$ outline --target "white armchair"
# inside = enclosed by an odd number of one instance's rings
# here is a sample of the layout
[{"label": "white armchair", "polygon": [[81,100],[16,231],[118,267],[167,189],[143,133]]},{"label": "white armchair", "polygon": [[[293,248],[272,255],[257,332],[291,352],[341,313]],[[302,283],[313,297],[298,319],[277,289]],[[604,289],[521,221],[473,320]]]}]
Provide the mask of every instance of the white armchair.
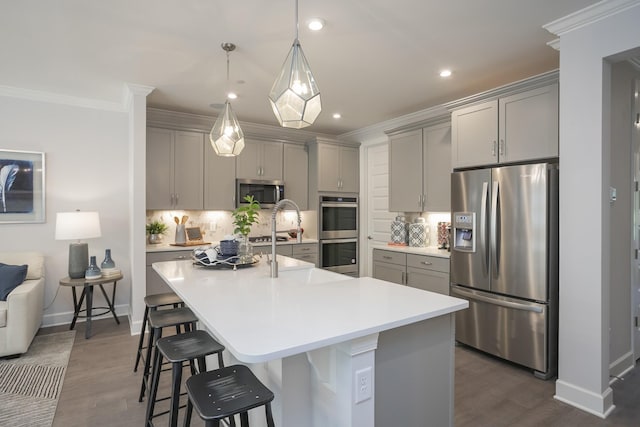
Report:
[{"label": "white armchair", "polygon": [[19,355],[27,351],[42,322],[44,299],[44,259],[42,254],[35,252],[0,252],[0,263],[12,265],[28,265],[27,275],[24,282],[11,291],[5,301],[0,301],[0,357],[6,356]]}]

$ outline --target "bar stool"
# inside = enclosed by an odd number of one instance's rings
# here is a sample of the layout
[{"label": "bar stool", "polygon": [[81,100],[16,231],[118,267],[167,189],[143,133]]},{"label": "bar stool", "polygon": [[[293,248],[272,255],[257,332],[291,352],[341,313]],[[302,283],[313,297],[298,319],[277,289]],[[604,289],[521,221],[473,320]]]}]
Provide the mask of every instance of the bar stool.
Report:
[{"label": "bar stool", "polygon": [[154,311],[161,307],[172,306],[177,309],[180,306],[184,306],[184,302],[173,292],[169,292],[167,293],[147,295],[144,299],[145,304],[145,308],[138,346],[134,368],[134,372],[138,372],[137,371],[141,357],[143,360],[144,358],[142,354],[146,346],[144,346],[144,338],[150,310]]},{"label": "bar stool", "polygon": [[[190,362],[192,375],[195,375],[194,361],[198,361],[198,372],[206,372],[205,356],[217,354],[219,367],[224,367],[222,352],[226,348],[210,336],[206,331],[198,330],[177,335],[161,338],[156,341],[153,363],[154,367],[146,413],[146,426],[153,426],[152,418],[169,413],[169,427],[177,427],[177,422],[179,407],[180,391],[184,362]],[[172,364],[172,380],[171,395],[165,398],[157,399],[160,376],[163,358]],[[170,410],[154,414],[156,402],[171,398]]]},{"label": "bar stool", "polygon": [[248,427],[248,410],[265,405],[266,418],[268,427],[274,427],[274,424],[270,402],[274,399],[274,394],[256,378],[249,368],[243,365],[234,365],[202,373],[190,377],[186,382],[186,388],[189,399],[186,410],[184,426],[189,427],[193,408],[204,421],[206,427],[219,427],[221,419],[228,418],[240,413],[241,427]]},{"label": "bar stool", "polygon": [[142,402],[146,391],[151,370],[151,359],[152,351],[158,339],[162,338],[162,334],[163,328],[175,326],[178,333],[180,325],[184,327],[185,331],[195,330],[197,321],[198,320],[194,313],[187,307],[174,308],[174,309],[150,311],[149,318],[150,334],[146,350],[145,363],[141,387],[139,398],[139,402]]}]

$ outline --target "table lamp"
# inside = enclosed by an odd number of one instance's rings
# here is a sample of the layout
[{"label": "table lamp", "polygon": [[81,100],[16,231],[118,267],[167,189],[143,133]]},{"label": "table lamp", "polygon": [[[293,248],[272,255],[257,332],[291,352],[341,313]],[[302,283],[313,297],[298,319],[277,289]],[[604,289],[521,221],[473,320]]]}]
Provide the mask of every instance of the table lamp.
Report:
[{"label": "table lamp", "polygon": [[97,238],[101,236],[100,222],[98,212],[86,212],[77,211],[73,212],[65,212],[57,213],[56,220],[55,240],[78,240],[70,244],[69,249],[69,264],[68,273],[70,278],[84,278],[89,263],[88,248],[88,244],[80,242],[81,239]]}]

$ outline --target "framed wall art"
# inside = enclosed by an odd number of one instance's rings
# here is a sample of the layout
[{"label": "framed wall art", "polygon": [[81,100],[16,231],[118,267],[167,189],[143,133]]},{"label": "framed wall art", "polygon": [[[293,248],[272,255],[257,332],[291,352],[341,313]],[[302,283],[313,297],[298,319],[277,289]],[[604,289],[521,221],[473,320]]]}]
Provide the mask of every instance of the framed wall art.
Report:
[{"label": "framed wall art", "polygon": [[0,223],[41,223],[45,221],[45,164],[44,153],[38,152],[19,151],[0,149]]}]

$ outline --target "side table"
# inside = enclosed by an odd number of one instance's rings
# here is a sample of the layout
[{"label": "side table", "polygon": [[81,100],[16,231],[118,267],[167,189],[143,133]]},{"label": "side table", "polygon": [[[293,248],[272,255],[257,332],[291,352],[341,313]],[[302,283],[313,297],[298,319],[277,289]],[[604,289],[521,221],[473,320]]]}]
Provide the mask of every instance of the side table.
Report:
[{"label": "side table", "polygon": [[[73,330],[78,317],[86,318],[85,339],[90,338],[91,334],[92,317],[96,317],[111,312],[116,322],[120,324],[114,309],[115,295],[117,282],[123,278],[122,273],[114,276],[110,276],[93,279],[80,278],[78,279],[73,279],[66,277],[60,280],[59,285],[64,286],[71,287],[73,296],[74,310],[74,316],[69,329]],[[93,287],[98,285],[109,307],[93,307]],[[113,287],[111,300],[104,289],[103,284],[113,282]],[[82,287],[82,292],[78,301],[75,287]],[[93,313],[93,309],[106,310],[99,313]],[[81,309],[82,305],[86,297],[86,309]],[[86,312],[82,316],[80,312]]]}]

